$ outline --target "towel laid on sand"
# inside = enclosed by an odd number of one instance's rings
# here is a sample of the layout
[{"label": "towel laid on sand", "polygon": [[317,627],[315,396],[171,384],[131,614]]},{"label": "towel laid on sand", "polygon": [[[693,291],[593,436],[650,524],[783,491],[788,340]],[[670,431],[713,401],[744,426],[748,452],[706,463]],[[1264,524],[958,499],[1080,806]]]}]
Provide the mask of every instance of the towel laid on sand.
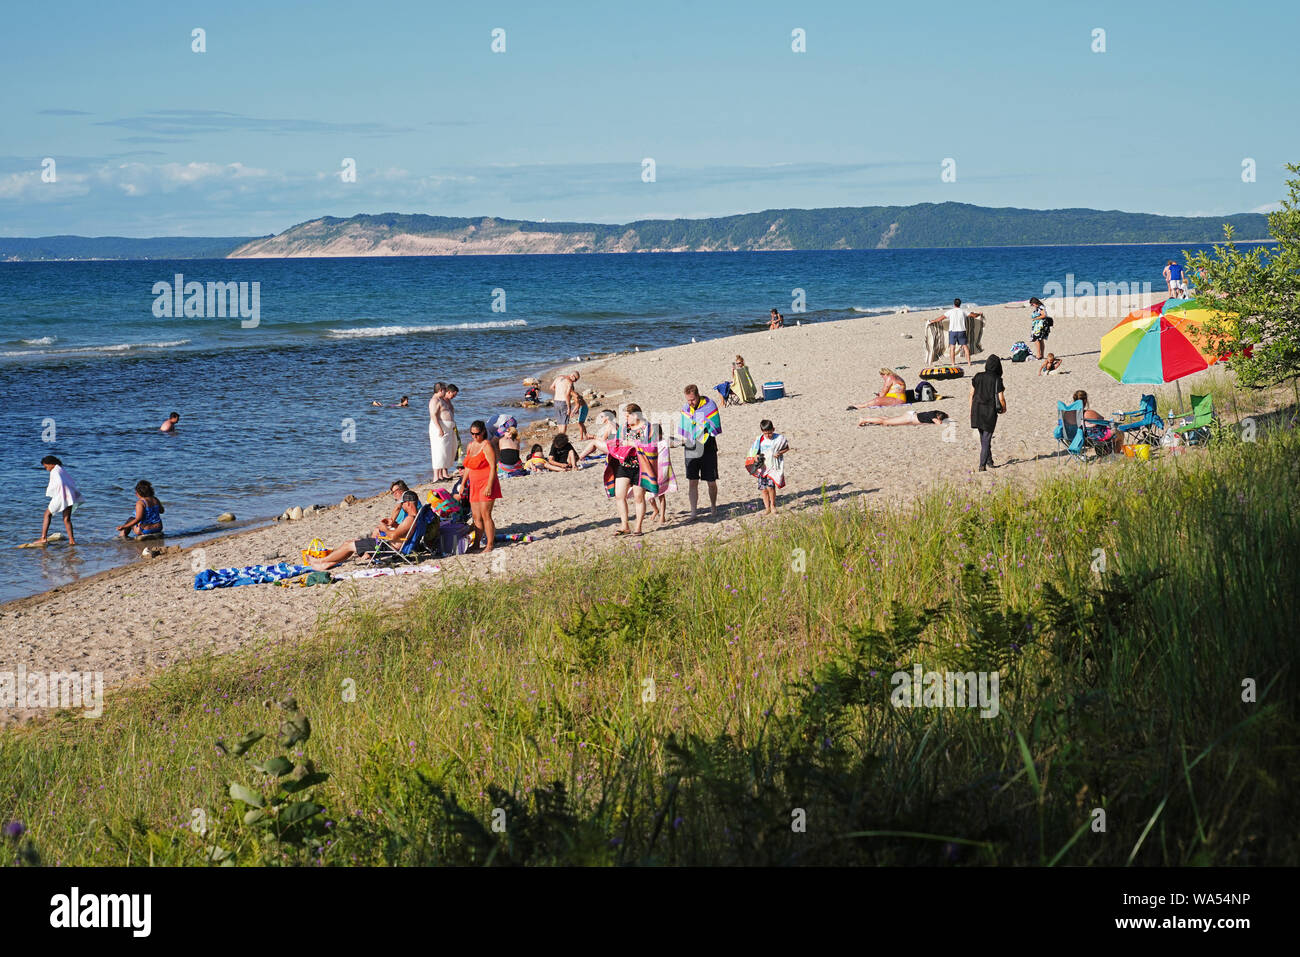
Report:
[{"label": "towel laid on sand", "polygon": [[50,470],[49,480],[45,494],[51,499],[47,510],[53,515],[59,514],[66,509],[74,509],[83,503],[84,499],[72,478],[61,465],[56,465]]},{"label": "towel laid on sand", "polygon": [[291,578],[311,572],[312,568],[282,562],[274,565],[252,565],[241,568],[207,569],[195,575],[194,590],[206,590],[243,585],[269,583]]}]

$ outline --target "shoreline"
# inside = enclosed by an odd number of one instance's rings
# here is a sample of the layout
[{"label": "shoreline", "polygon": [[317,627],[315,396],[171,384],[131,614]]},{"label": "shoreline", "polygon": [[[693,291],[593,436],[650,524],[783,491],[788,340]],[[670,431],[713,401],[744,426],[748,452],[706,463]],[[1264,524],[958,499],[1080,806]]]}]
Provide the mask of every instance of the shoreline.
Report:
[{"label": "shoreline", "polygon": [[[100,671],[111,688],[181,661],[266,641],[287,641],[356,606],[396,607],[430,584],[530,574],[553,561],[583,563],[596,573],[601,554],[612,548],[694,548],[763,528],[753,481],[742,465],[760,418],[772,418],[791,441],[787,486],[778,498],[781,512],[821,507],[823,502],[902,502],[935,485],[973,483],[983,486],[1034,481],[1056,466],[1056,401],[1083,387],[1101,411],[1135,408],[1138,395],[1154,387],[1118,385],[1096,366],[1097,344],[1114,317],[1060,318],[1048,346],[1066,361],[1062,375],[1036,376],[1037,362],[1004,366],[1009,412],[1000,422],[993,449],[998,468],[984,475],[974,472],[978,444],[963,419],[969,378],[936,382],[942,397],[925,408],[947,410],[958,427],[859,428],[845,404],[865,401],[878,387],[877,367],[888,365],[914,385],[923,350],[924,313],[891,313],[759,331],[560,365],[583,373],[579,386],[626,395],[647,410],[677,410],[687,381],[713,395],[713,383],[728,378],[733,355],[743,353],[757,383],[778,378],[787,386],[783,400],[722,408],[724,430],[719,439],[719,515],[688,523],[682,453],[673,457],[679,489],[668,497],[671,519],[665,527],[647,523],[645,540],[617,540],[615,508],[604,493],[601,467],[502,480],[503,497],[494,509],[499,531],[533,535],[533,542],[502,545],[490,555],[469,555],[424,563],[438,572],[358,579],[312,588],[258,585],[195,592],[191,563],[201,551],[202,567],[231,567],[294,559],[312,537],[332,546],[364,534],[393,508],[385,493],[308,513],[300,520],[246,528],[0,605],[0,672],[23,663],[30,671]],[[977,372],[988,354],[1005,355],[1012,341],[1029,338],[1024,307],[1013,303],[981,307],[986,319],[983,347],[969,372]],[[1057,300],[1053,312],[1086,312]],[[0,725],[25,717],[0,710]],[[429,482],[411,482],[423,500]],[[350,561],[336,571],[347,574],[359,566]]]}]

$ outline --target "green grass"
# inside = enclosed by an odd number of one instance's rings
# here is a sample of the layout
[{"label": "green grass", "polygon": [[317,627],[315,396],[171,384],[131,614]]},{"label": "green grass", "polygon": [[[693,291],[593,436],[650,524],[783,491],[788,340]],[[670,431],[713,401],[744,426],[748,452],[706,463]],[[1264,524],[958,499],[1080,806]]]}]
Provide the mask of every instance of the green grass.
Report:
[{"label": "green grass", "polygon": [[[582,566],[567,563],[530,578],[427,590],[400,612],[367,610],[327,623],[312,638],[175,667],[138,692],[111,694],[99,721],[64,714],[0,737],[0,820],[22,820],[30,830],[18,851],[52,864],[359,864],[1299,864],[1295,593],[1300,585],[1300,433],[1278,430],[1164,465],[1126,461],[1088,475],[1057,476],[1032,490],[939,487],[909,507],[838,506],[764,525],[723,545],[684,551],[633,547]],[[994,719],[970,709],[892,707],[890,674],[916,663],[928,670],[999,671],[1000,711]],[[311,723],[310,738],[277,749],[270,735],[238,758],[235,741],[252,729],[273,731],[286,714],[270,703],[291,695]],[[260,823],[242,823],[249,806],[228,796],[234,781],[282,805]],[[298,770],[279,779],[250,765],[283,753]],[[305,820],[289,823],[288,805],[310,802]],[[1242,701],[1245,680],[1255,684],[1255,701]]]}]

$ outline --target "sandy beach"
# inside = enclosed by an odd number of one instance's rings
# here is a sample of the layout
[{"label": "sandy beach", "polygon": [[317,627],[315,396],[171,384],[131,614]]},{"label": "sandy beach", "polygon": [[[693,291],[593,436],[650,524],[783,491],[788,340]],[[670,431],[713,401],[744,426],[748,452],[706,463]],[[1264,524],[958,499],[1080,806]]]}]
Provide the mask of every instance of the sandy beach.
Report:
[{"label": "sandy beach", "polygon": [[[713,386],[729,378],[732,358],[743,354],[757,384],[780,379],[787,393],[780,401],[723,408],[718,517],[688,524],[682,452],[673,453],[680,491],[668,498],[672,519],[663,529],[648,522],[642,540],[614,539],[615,509],[602,488],[603,466],[506,480],[495,513],[499,531],[529,533],[536,541],[500,547],[495,555],[439,559],[437,572],[358,580],[307,588],[258,585],[195,592],[193,567],[226,567],[295,559],[312,537],[333,546],[367,533],[393,506],[388,496],[309,513],[303,518],[206,542],[199,548],[152,558],[0,607],[0,671],[101,671],[108,689],[186,659],[265,641],[291,640],[319,622],[361,603],[400,603],[422,588],[489,575],[526,575],[552,560],[585,562],[594,570],[606,549],[683,547],[761,527],[756,486],[742,466],[761,419],[769,417],[788,438],[787,483],[778,500],[783,512],[817,507],[824,491],[829,500],[900,501],[941,482],[975,482],[991,486],[1030,479],[1059,467],[1055,455],[1056,403],[1082,387],[1103,414],[1134,408],[1145,387],[1119,385],[1097,368],[1099,339],[1129,308],[1165,297],[1152,295],[1097,318],[1107,301],[1048,302],[1056,323],[1047,347],[1065,362],[1060,375],[1038,376],[1038,362],[1006,363],[1011,343],[1029,339],[1029,312],[1024,303],[974,307],[985,314],[984,351],[976,355],[972,375],[990,353],[1003,356],[1008,411],[1000,420],[993,446],[996,470],[977,474],[978,441],[968,424],[968,379],[937,382],[942,399],[912,409],[945,409],[957,427],[858,428],[863,414],[898,415],[901,409],[850,413],[845,406],[866,401],[879,389],[878,368],[889,365],[912,386],[923,362],[924,323],[937,312],[915,312],[799,326],[791,314],[788,327],[578,364],[582,387],[606,392],[603,408],[636,401],[649,413],[677,411],[688,382],[713,396]],[[431,472],[416,475],[368,477],[359,487],[403,477],[424,496]],[[428,451],[423,417],[407,441]],[[31,716],[11,711],[0,713],[0,724]],[[347,573],[361,566],[351,561],[336,571]]]}]

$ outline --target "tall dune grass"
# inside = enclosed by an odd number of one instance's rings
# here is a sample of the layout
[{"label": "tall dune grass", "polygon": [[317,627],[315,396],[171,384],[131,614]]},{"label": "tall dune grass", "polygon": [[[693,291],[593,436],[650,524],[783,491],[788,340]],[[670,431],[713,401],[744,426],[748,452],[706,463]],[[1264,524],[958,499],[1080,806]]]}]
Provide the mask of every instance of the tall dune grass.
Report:
[{"label": "tall dune grass", "polygon": [[[0,819],[24,822],[28,851],[53,864],[463,864],[1298,864],[1296,600],[1300,577],[1300,435],[1283,430],[1166,464],[1124,461],[1091,473],[1056,476],[1031,490],[939,487],[909,507],[840,506],[757,525],[727,544],[688,549],[636,545],[587,565],[560,564],[532,578],[428,589],[401,611],[364,610],[325,624],[312,638],[172,668],[143,690],[110,696],[99,721],[64,714],[0,738]],[[893,707],[890,676],[919,662],[927,670],[999,672],[999,715],[986,719],[976,708]],[[228,796],[232,780],[267,794],[275,775],[250,766],[277,752],[319,781],[308,793],[323,811],[292,829],[243,824],[249,806]],[[311,722],[311,738],[281,749],[268,736],[239,758],[234,742],[249,729],[274,730],[282,714],[268,703],[292,696]]]}]

